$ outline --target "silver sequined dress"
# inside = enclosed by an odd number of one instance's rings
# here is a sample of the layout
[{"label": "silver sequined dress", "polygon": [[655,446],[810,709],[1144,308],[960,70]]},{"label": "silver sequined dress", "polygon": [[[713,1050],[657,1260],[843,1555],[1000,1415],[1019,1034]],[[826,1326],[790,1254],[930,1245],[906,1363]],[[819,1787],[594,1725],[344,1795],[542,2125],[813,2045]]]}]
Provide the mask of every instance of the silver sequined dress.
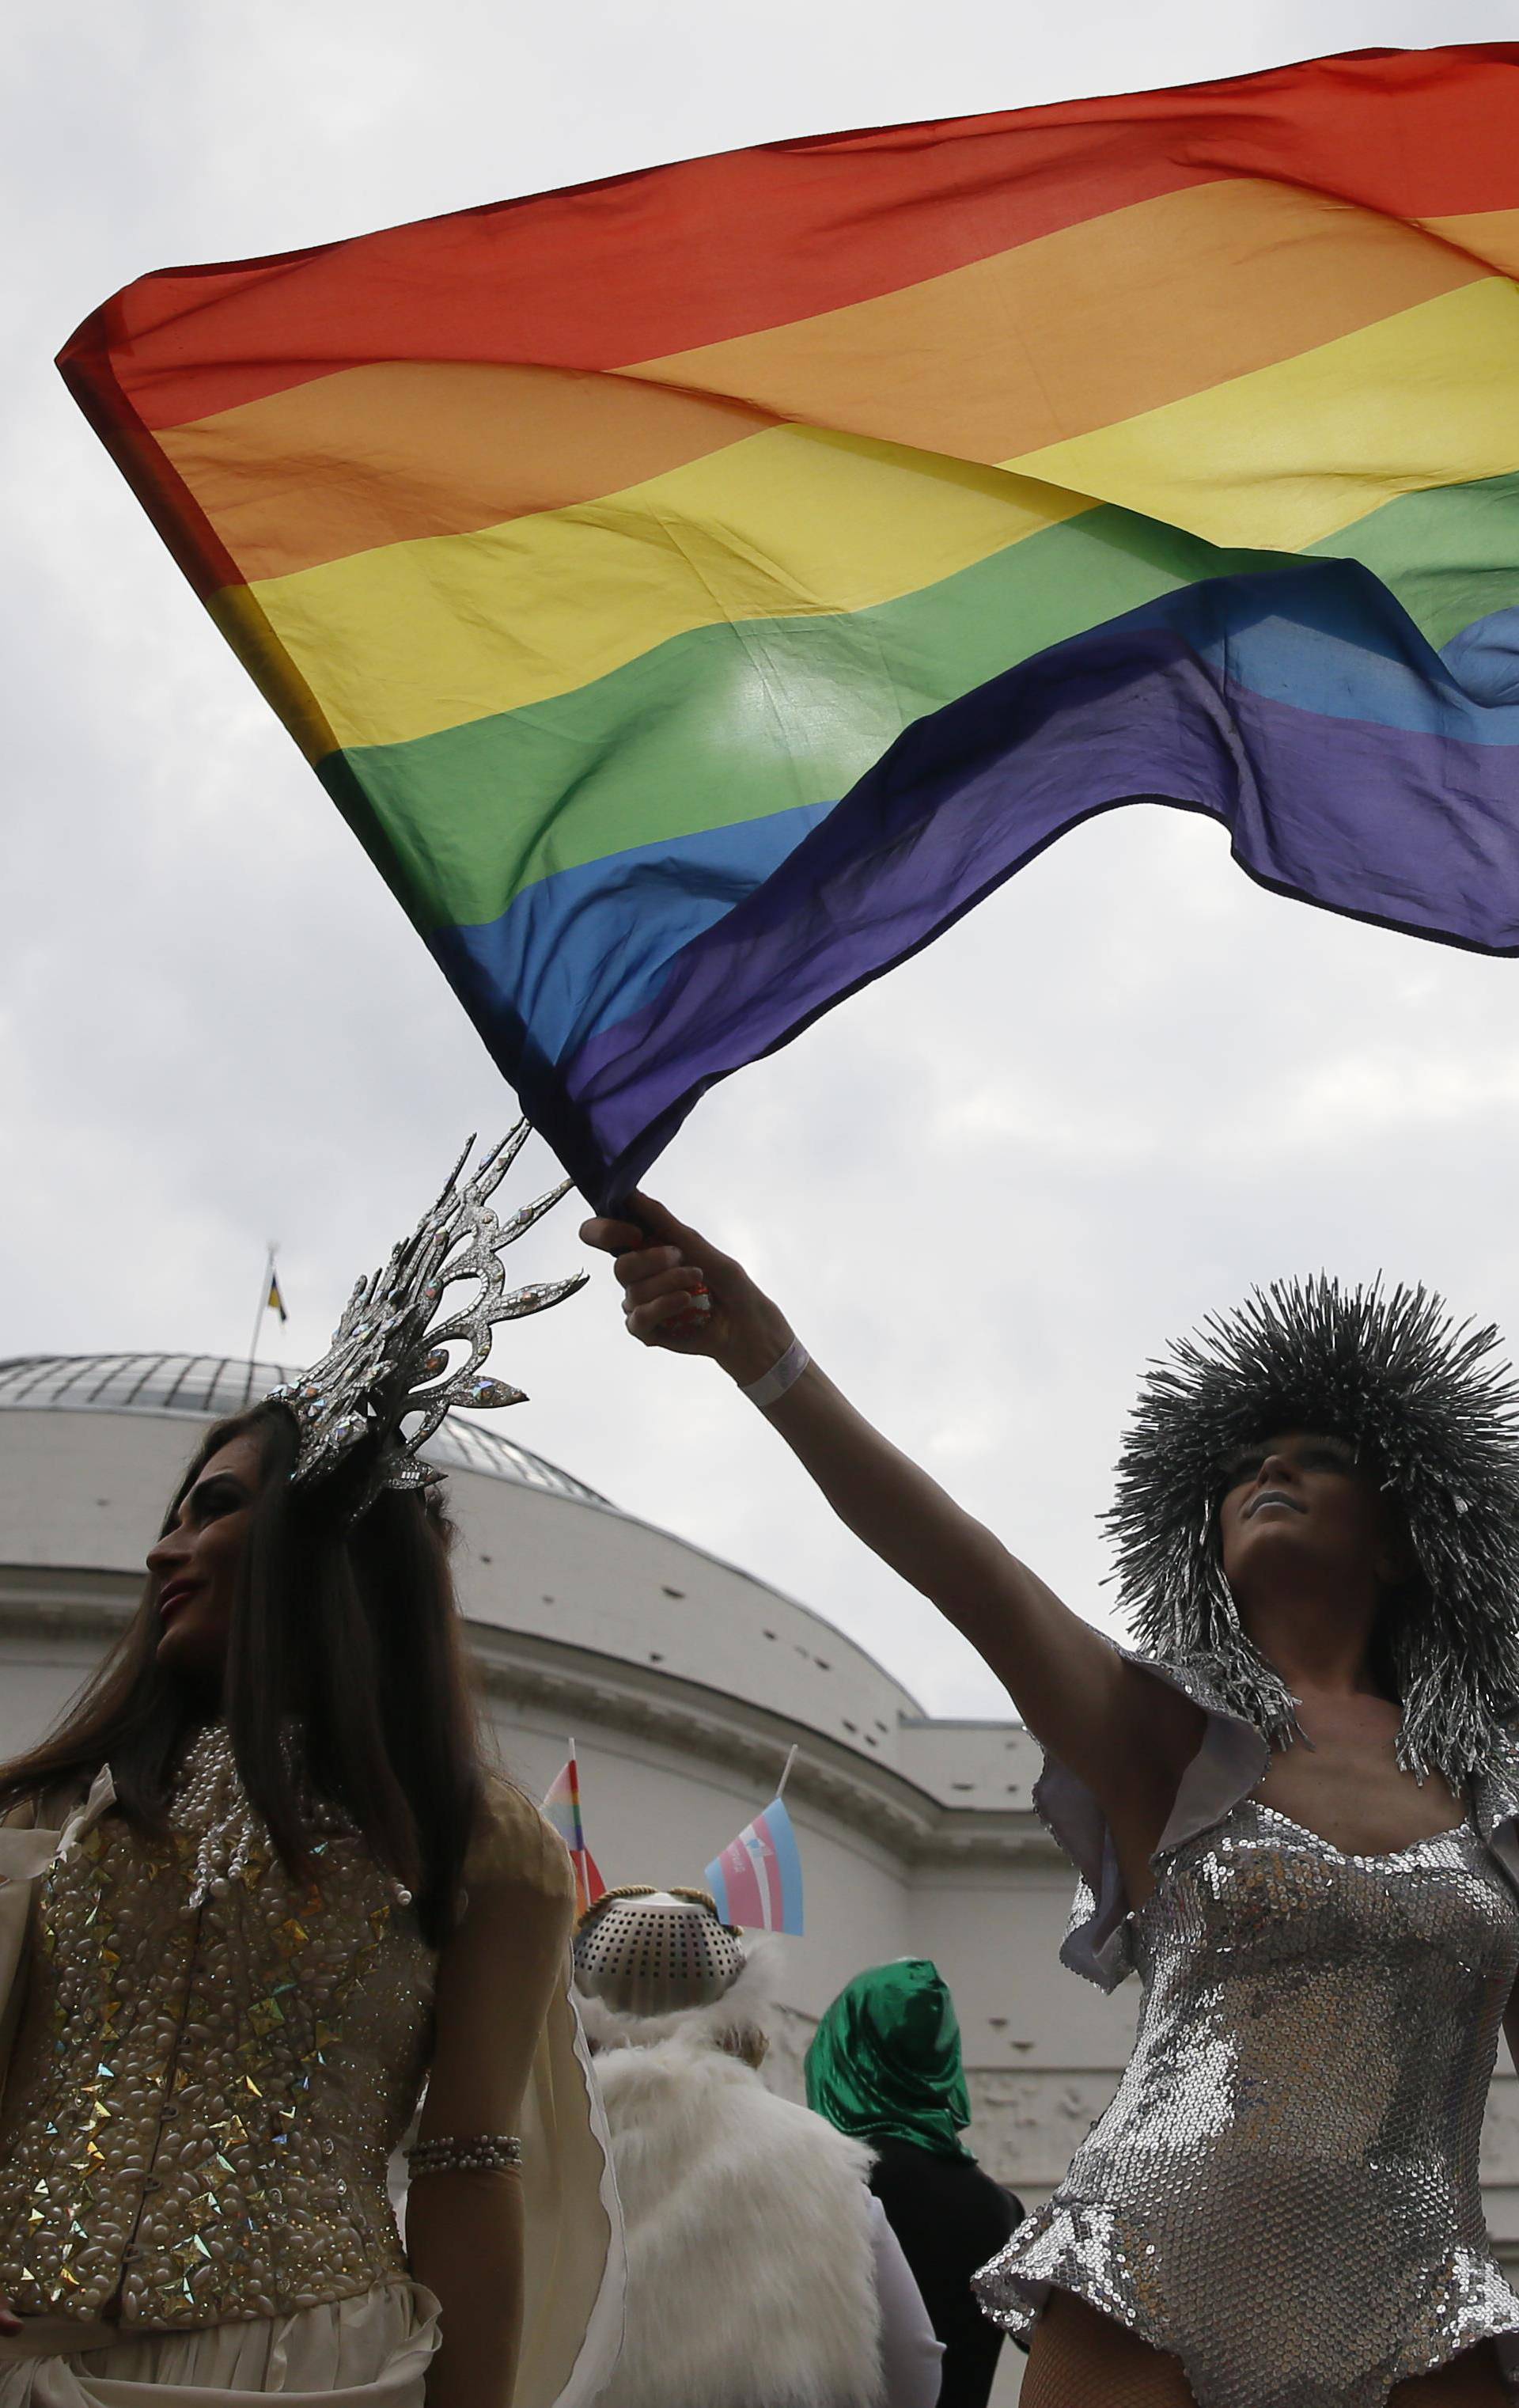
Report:
[{"label": "silver sequined dress", "polygon": [[1349,1856],[1252,1796],[1267,1767],[1266,1743],[1189,1672],[1168,1675],[1209,1713],[1208,1728],[1155,1858],[1156,1887],[1139,1911],[1129,1911],[1099,1808],[1064,1768],[1051,1761],[1037,1793],[1040,1810],[1082,1875],[1063,1959],[1108,1989],[1137,1968],[1144,1987],[1134,2052],[1119,2087],[1055,2192],[975,2279],[984,2310],[1003,2328],[1026,2337],[1053,2287],[1071,2292],[1182,2360],[1199,2408],[1381,2408],[1393,2386],[1494,2338],[1510,2384],[1519,2391],[1519,2300],[1490,2255],[1478,2179],[1479,2139],[1502,2018],[1519,1970],[1519,1755],[1503,1754],[1474,1784],[1471,1814],[1460,1828],[1384,1856]]}]

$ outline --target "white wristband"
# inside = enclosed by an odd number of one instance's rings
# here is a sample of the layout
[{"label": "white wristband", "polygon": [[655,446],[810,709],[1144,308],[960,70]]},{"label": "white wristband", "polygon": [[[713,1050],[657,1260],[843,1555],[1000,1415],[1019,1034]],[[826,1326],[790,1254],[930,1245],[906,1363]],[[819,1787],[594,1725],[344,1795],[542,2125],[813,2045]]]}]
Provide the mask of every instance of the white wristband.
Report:
[{"label": "white wristband", "polygon": [[794,1340],[786,1351],[767,1371],[752,1383],[740,1387],[740,1393],[756,1407],[764,1409],[777,1401],[798,1379],[810,1362],[810,1354],[799,1340]]}]

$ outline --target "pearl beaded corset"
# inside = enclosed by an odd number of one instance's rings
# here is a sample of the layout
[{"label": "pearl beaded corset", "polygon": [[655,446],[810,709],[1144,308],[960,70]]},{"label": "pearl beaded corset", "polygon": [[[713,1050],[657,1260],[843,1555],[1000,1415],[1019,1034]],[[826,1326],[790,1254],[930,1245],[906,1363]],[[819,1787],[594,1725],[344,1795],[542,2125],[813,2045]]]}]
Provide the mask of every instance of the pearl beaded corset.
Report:
[{"label": "pearl beaded corset", "polygon": [[21,2313],[98,2317],[118,2296],[123,2323],[187,2328],[320,2305],[405,2272],[385,2184],[387,2158],[411,2117],[425,2064],[436,1963],[405,1900],[359,1842],[336,1827],[318,1837],[314,1882],[287,1874],[239,1785],[224,1731],[210,1730],[191,1750],[161,1842],[109,1813],[48,1871],[35,1908],[27,1990],[0,2120],[0,2287]]}]

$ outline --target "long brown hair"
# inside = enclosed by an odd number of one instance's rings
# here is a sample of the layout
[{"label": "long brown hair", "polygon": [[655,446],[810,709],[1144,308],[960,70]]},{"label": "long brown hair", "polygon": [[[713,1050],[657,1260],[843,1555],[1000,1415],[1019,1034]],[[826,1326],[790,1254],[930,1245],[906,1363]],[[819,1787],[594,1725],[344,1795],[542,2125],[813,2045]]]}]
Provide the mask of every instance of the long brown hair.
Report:
[{"label": "long brown hair", "polygon": [[[239,1435],[255,1438],[262,1465],[231,1619],[222,1708],[244,1785],[287,1866],[305,1870],[308,1834],[302,1800],[316,1797],[342,1812],[390,1873],[411,1888],[425,1935],[437,1945],[451,1929],[483,1778],[475,1696],[449,1563],[453,1529],[433,1491],[383,1491],[356,1523],[351,1517],[367,1470],[365,1447],[312,1487],[292,1485],[297,1429],[284,1408],[262,1403],[210,1428],[195,1451],[162,1522],[166,1532],[210,1456]],[[0,1811],[68,1776],[91,1777],[108,1758],[121,1811],[145,1828],[163,1828],[180,1748],[205,1713],[204,1698],[157,1659],[156,1584],[150,1578],[135,1616],[58,1727],[41,1744],[0,1768]]]}]

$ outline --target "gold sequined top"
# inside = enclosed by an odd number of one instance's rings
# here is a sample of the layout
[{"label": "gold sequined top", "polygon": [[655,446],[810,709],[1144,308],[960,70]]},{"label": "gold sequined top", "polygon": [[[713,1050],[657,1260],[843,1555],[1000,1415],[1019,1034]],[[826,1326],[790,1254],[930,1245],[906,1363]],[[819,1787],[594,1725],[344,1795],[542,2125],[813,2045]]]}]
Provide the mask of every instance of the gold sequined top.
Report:
[{"label": "gold sequined top", "polygon": [[313,1881],[286,1872],[240,1786],[223,1729],[204,1732],[188,1754],[165,1839],[155,1842],[110,1812],[53,1863],[37,1887],[24,2001],[0,2115],[0,2289],[22,2315],[119,2315],[124,2325],[175,2329],[281,2313],[352,2295],[406,2271],[386,2191],[386,2160],[412,2115],[427,2059],[436,1963],[407,1899],[357,1840],[335,1823],[316,1840]]}]

